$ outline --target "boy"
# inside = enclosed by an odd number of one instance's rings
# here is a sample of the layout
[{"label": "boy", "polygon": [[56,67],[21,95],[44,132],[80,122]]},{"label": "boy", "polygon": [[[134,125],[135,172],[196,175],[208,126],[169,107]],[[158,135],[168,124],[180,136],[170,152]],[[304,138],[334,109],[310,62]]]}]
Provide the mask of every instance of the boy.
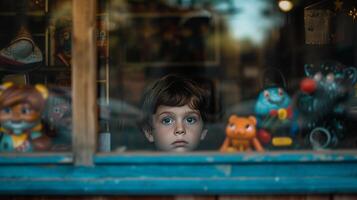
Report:
[{"label": "boy", "polygon": [[144,101],[142,107],[144,115],[140,125],[142,130],[149,142],[154,142],[157,149],[160,150],[174,152],[185,152],[194,150],[198,145],[200,141],[204,139],[207,133],[207,129],[204,128],[204,122],[207,118],[208,102],[208,92],[203,89],[196,83],[191,80],[175,75],[167,75],[157,81],[144,95]]}]

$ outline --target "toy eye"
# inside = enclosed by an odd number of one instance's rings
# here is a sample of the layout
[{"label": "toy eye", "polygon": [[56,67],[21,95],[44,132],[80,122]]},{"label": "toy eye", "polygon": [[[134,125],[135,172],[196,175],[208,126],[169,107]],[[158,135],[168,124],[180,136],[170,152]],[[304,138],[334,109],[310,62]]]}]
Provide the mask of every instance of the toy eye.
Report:
[{"label": "toy eye", "polygon": [[279,88],[278,91],[279,96],[283,96],[284,94],[284,92],[282,88]]},{"label": "toy eye", "polygon": [[322,78],[322,74],[320,73],[318,73],[314,75],[313,79],[316,81],[320,81]]},{"label": "toy eye", "polygon": [[56,107],[53,109],[54,113],[60,113],[60,108]]},{"label": "toy eye", "polygon": [[326,80],[329,82],[333,82],[335,77],[334,78],[334,74],[330,73],[326,76]]},{"label": "toy eye", "polygon": [[265,90],[264,93],[263,93],[265,98],[269,98],[270,96],[269,91]]},{"label": "toy eye", "polygon": [[251,131],[252,130],[252,126],[248,124],[245,126],[246,131]]},{"label": "toy eye", "polygon": [[231,129],[235,129],[236,128],[235,124],[229,124],[229,128]]},{"label": "toy eye", "polygon": [[22,114],[28,114],[32,111],[28,108],[22,108],[21,111]]},{"label": "toy eye", "polygon": [[7,107],[3,109],[2,108],[2,112],[7,114],[11,113],[11,108]]}]

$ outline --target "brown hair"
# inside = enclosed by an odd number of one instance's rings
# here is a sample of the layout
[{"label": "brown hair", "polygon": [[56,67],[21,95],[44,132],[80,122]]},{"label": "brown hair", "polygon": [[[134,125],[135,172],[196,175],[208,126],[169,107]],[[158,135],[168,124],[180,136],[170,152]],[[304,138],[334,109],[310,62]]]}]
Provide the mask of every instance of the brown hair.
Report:
[{"label": "brown hair", "polygon": [[145,92],[143,96],[143,101],[142,106],[143,116],[140,121],[139,125],[142,130],[152,130],[152,115],[156,113],[157,108],[162,105],[169,106],[181,106],[188,105],[192,109],[199,111],[204,122],[207,118],[207,112],[209,105],[209,95],[208,91],[204,90],[199,84],[190,79],[177,75],[166,75],[157,81],[150,87]]},{"label": "brown hair", "polygon": [[41,112],[44,108],[45,104],[45,100],[39,91],[35,89],[36,88],[31,86],[25,85],[13,85],[8,88],[4,90],[0,93],[0,109],[11,106],[21,103],[29,103],[32,107],[34,109],[39,112]]}]

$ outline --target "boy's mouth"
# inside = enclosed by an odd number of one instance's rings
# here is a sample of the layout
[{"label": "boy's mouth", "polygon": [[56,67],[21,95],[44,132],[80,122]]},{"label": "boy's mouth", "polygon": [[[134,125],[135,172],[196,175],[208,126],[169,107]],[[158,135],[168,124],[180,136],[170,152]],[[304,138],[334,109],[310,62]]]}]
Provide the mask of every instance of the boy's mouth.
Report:
[{"label": "boy's mouth", "polygon": [[176,147],[179,147],[184,146],[188,144],[188,142],[184,140],[177,140],[173,142],[170,144]]}]

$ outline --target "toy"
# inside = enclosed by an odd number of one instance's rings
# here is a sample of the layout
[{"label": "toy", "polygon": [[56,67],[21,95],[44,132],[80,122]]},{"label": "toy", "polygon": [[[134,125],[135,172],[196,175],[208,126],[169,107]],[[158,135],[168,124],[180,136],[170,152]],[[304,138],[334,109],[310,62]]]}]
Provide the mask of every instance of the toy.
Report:
[{"label": "toy", "polygon": [[71,145],[72,129],[72,116],[71,101],[70,90],[66,90],[65,88],[54,88],[56,87],[50,89],[50,97],[48,98],[46,108],[44,112],[44,119],[48,128],[48,132],[52,132],[52,150],[57,151],[63,151],[70,150]]},{"label": "toy", "polygon": [[262,91],[259,95],[255,105],[255,112],[258,122],[258,131],[257,135],[261,142],[266,146],[270,148],[276,148],[293,147],[294,139],[296,135],[297,131],[297,125],[293,122],[294,115],[292,107],[292,102],[290,97],[283,88],[276,86],[270,86]]},{"label": "toy", "polygon": [[29,152],[35,150],[46,150],[50,148],[51,142],[49,138],[42,133],[41,115],[44,108],[45,102],[48,96],[48,92],[45,86],[38,84],[36,86],[20,85],[15,85],[11,83],[6,83],[1,86],[0,101],[0,121],[1,125],[0,134],[0,151],[5,151],[10,152],[14,151],[21,152]]},{"label": "toy", "polygon": [[[288,114],[290,108],[291,100],[289,95],[285,92],[283,88],[279,87],[270,87],[265,89],[259,94],[258,99],[255,106],[255,113],[259,116],[265,116],[270,115],[275,116],[279,114],[280,118],[284,118],[283,114],[284,115]],[[286,109],[286,111],[282,111],[281,109]]]},{"label": "toy", "polygon": [[296,106],[299,112],[299,119],[302,132],[302,138],[304,138],[303,144],[314,149],[322,149],[336,147],[341,139],[344,137],[346,130],[346,124],[347,118],[345,104],[350,99],[353,94],[353,85],[356,83],[357,75],[356,69],[352,67],[344,67],[341,63],[330,61],[324,63],[319,66],[309,65],[305,65],[305,73],[307,77],[301,81],[300,87],[300,91],[297,95]]},{"label": "toy", "polygon": [[231,152],[251,150],[253,145],[255,150],[260,151],[264,151],[264,150],[259,141],[256,137],[256,122],[257,124],[256,118],[252,116],[246,117],[238,117],[237,115],[233,115],[229,117],[229,121],[226,127],[226,138],[220,149],[221,152]]}]

